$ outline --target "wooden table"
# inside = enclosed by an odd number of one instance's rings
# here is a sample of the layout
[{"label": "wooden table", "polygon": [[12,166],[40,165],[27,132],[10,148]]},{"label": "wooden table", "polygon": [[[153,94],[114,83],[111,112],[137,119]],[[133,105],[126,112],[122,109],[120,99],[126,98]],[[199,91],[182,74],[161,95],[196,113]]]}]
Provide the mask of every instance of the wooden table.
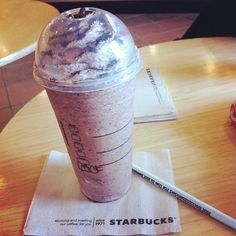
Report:
[{"label": "wooden table", "polygon": [[[155,152],[162,148],[167,148],[171,150],[173,166],[177,186],[218,209],[235,218],[236,214],[236,129],[229,120],[229,109],[232,102],[236,97],[236,38],[211,38],[209,39],[196,39],[170,42],[141,48],[141,51],[145,65],[159,68],[170,90],[179,113],[179,119],[175,121],[155,122],[135,125],[135,133],[134,138],[135,150]],[[20,235],[35,190],[36,184],[46,157],[52,149],[65,152],[66,150],[53,113],[46,95],[43,91],[32,100],[13,118],[0,135],[0,235]],[[234,231],[197,211],[181,202],[179,202],[182,227],[182,235],[235,235]]]},{"label": "wooden table", "polygon": [[48,4],[42,2],[30,0],[1,0],[0,3],[1,14],[0,15],[0,67],[10,63],[27,55],[34,51],[36,46],[36,42],[42,30],[47,23],[55,16],[59,14],[59,13],[55,8]]}]

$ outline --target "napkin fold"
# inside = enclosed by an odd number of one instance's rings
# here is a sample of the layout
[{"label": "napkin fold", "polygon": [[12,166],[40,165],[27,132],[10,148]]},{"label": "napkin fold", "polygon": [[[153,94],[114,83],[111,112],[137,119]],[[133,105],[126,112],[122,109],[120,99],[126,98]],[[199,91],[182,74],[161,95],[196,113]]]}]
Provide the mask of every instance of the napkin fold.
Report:
[{"label": "napkin fold", "polygon": [[[105,203],[96,203],[89,200],[80,192],[80,187],[72,168],[68,154],[52,151],[49,156],[42,171],[27,217],[24,228],[24,235],[56,236],[73,235],[133,235],[137,234],[152,235],[162,234],[181,231],[180,221],[177,200],[158,188],[137,175],[133,174],[132,185],[127,195],[116,201]],[[135,152],[133,158],[133,163],[147,170],[174,185],[173,171],[172,170],[169,149],[163,149],[156,153]]]}]

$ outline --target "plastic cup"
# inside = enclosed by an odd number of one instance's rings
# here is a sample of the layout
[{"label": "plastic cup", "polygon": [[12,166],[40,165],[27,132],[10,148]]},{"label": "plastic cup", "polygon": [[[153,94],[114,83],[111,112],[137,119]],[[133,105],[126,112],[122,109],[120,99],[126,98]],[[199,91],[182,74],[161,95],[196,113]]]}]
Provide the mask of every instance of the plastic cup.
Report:
[{"label": "plastic cup", "polygon": [[80,189],[89,199],[99,202],[113,201],[120,198],[128,192],[131,184],[132,162],[133,109],[134,93],[134,79],[140,68],[140,56],[132,37],[125,25],[115,16],[104,10],[88,7],[90,8],[80,8],[67,11],[55,18],[45,27],[39,39],[35,57],[34,74],[36,81],[45,88],[56,116],[76,175],[80,184]]}]

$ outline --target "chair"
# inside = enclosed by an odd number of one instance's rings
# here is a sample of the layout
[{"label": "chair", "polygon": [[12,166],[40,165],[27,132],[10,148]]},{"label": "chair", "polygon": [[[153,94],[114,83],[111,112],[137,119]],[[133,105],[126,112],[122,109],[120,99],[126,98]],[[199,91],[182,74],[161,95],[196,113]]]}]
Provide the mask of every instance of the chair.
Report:
[{"label": "chair", "polygon": [[49,22],[52,17],[53,17],[60,13],[53,7],[48,4],[39,1],[25,0],[1,0],[0,3],[0,67],[10,63],[25,56],[34,51],[38,37],[44,26]]}]

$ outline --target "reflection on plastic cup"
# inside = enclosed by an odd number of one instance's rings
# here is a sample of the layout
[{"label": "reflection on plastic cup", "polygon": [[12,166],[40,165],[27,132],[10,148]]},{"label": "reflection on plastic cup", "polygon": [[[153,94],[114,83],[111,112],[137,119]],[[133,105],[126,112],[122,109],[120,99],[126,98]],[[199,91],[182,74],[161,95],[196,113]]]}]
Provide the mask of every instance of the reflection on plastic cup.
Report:
[{"label": "reflection on plastic cup", "polygon": [[94,8],[83,8],[68,11],[53,19],[41,34],[36,52],[34,74],[36,81],[45,87],[55,113],[77,177],[79,181],[81,190],[89,199],[100,202],[112,201],[121,197],[128,191],[131,183],[132,156],[133,110],[134,88],[134,79],[140,68],[140,55],[127,28],[117,17],[103,10]]}]

